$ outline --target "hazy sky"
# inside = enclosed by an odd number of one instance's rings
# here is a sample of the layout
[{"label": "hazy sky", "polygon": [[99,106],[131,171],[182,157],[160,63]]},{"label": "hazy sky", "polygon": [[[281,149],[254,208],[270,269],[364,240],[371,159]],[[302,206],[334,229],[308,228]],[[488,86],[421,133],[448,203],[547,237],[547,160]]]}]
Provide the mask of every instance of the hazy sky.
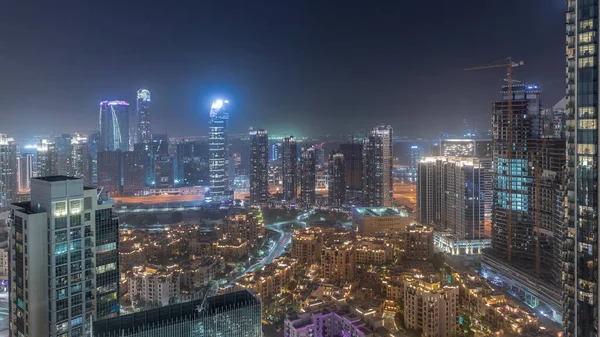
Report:
[{"label": "hazy sky", "polygon": [[549,108],[564,95],[565,49],[564,0],[362,1],[312,0],[128,1],[37,1],[5,1],[0,14],[0,133],[46,134],[53,132],[87,132],[98,128],[98,102],[107,99],[122,99],[133,103],[137,88],[148,88],[153,95],[152,129],[172,135],[202,135],[207,133],[209,101],[221,95],[232,101],[231,124],[234,132],[242,132],[251,126],[268,128],[272,133],[290,133],[308,135],[361,131],[380,123],[392,124],[398,136],[432,136],[441,131],[456,132],[463,126],[463,118],[472,126],[487,129],[490,123],[490,102],[496,99],[504,76],[503,68],[467,73],[462,68],[483,64],[509,56],[525,61],[525,66],[515,69],[518,79],[540,84],[544,90],[543,103]]}]

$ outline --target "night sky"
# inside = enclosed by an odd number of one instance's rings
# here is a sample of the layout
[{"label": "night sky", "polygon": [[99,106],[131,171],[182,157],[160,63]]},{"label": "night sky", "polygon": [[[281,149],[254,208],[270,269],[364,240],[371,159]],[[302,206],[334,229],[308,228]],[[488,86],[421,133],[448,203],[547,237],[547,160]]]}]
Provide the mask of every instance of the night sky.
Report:
[{"label": "night sky", "polygon": [[211,99],[221,96],[232,101],[231,123],[233,132],[243,132],[251,126],[268,128],[271,133],[313,135],[359,132],[380,123],[392,124],[398,136],[433,137],[441,131],[458,132],[464,127],[463,118],[471,125],[487,131],[490,123],[490,102],[497,98],[504,74],[503,68],[468,73],[461,69],[512,56],[525,62],[525,66],[516,70],[517,78],[542,85],[544,106],[551,107],[564,95],[565,51],[564,0],[362,1],[313,0],[161,1],[114,0],[79,1],[4,1],[0,15],[0,132],[15,136],[97,130],[98,102],[107,99],[122,99],[134,104],[136,89],[145,87],[152,92],[154,104],[152,120],[154,132],[166,132],[174,136],[207,134],[208,110]]}]

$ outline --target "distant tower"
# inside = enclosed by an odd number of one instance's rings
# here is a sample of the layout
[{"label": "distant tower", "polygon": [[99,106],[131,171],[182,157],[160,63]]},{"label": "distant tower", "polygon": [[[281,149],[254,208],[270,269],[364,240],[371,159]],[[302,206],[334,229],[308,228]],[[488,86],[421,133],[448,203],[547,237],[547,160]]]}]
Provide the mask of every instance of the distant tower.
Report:
[{"label": "distant tower", "polygon": [[69,175],[70,164],[71,148],[71,144],[72,134],[62,134],[62,135],[55,137],[55,143],[57,148],[58,154],[58,175]]},{"label": "distant tower", "polygon": [[91,158],[91,179],[90,183],[95,186],[98,180],[97,177],[97,160],[98,156],[97,155],[99,151],[102,151],[102,145],[101,134],[98,132],[90,132],[88,139],[88,147]]},{"label": "distant tower", "polygon": [[151,96],[149,91],[145,89],[140,89],[137,93],[137,117],[138,121],[137,136],[137,143],[151,143],[152,139],[150,118]]},{"label": "distant tower", "polygon": [[268,187],[268,165],[269,161],[268,150],[268,135],[267,130],[251,128],[249,132],[250,138],[250,199],[252,203],[267,203],[269,194]]},{"label": "distant tower", "polygon": [[73,177],[82,178],[84,185],[91,185],[91,162],[92,162],[89,150],[88,142],[88,138],[83,136],[78,135],[74,135],[71,140],[71,148],[70,165],[69,176]]},{"label": "distant tower", "polygon": [[128,151],[129,147],[129,103],[122,101],[104,101],[100,103],[99,125],[101,134],[102,148],[105,151],[116,151],[114,150]]},{"label": "distant tower", "polygon": [[363,143],[353,143],[340,144],[340,151],[344,158],[344,166],[345,174],[344,174],[346,190],[346,200],[351,201],[362,202],[363,186],[364,163],[363,158]]},{"label": "distant tower", "polygon": [[297,194],[297,144],[293,136],[283,139],[282,152],[282,164],[283,186],[284,199],[288,201],[296,200]]},{"label": "distant tower", "polygon": [[316,151],[314,147],[309,147],[307,146],[302,149],[301,160],[301,177],[300,181],[301,189],[301,199],[304,204],[310,206],[314,206],[316,198],[315,194],[316,184]]},{"label": "distant tower", "polygon": [[55,176],[58,175],[58,162],[59,160],[57,147],[55,143],[49,142],[45,139],[43,139],[38,146],[37,151],[37,177]]},{"label": "distant tower", "polygon": [[0,208],[4,208],[8,207],[10,203],[16,201],[17,189],[17,148],[15,140],[3,134],[0,134]]},{"label": "distant tower", "polygon": [[410,168],[412,172],[416,172],[418,168],[418,164],[422,157],[421,149],[417,146],[411,146],[410,151]]},{"label": "distant tower", "polygon": [[364,173],[363,177],[364,181],[364,204],[370,206],[392,206],[393,194],[393,185],[392,168],[393,164],[392,151],[392,144],[393,130],[391,126],[380,125],[374,128],[370,135],[365,139],[364,152]]},{"label": "distant tower", "polygon": [[212,102],[210,111],[209,128],[209,144],[210,156],[209,160],[210,174],[210,194],[215,201],[230,199],[228,170],[229,162],[229,147],[228,126],[229,114],[228,109],[229,101],[218,99]]},{"label": "distant tower", "polygon": [[341,207],[345,202],[346,191],[344,159],[344,154],[334,151],[329,154],[328,174],[329,172],[328,189],[328,194],[329,206],[334,207]]},{"label": "distant tower", "polygon": [[34,172],[36,153],[36,147],[32,146],[20,147],[19,155],[17,159],[18,173],[18,191],[21,193],[25,193],[29,192],[30,188],[30,179],[35,176],[35,170]]}]

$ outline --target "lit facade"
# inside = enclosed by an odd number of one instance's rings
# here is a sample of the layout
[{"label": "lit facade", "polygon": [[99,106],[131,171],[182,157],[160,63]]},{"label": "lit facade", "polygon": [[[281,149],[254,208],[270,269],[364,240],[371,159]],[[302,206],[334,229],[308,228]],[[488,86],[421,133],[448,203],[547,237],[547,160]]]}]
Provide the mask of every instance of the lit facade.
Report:
[{"label": "lit facade", "polygon": [[321,277],[328,280],[333,283],[352,282],[355,280],[356,274],[356,253],[354,245],[352,242],[345,242],[343,243],[335,243],[324,245],[321,254]]},{"label": "lit facade", "polygon": [[229,167],[229,138],[228,133],[229,113],[228,109],[229,101],[218,99],[213,102],[210,109],[209,130],[209,149],[210,155],[209,159],[210,181],[210,194],[213,200],[217,201],[230,199],[228,165]]},{"label": "lit facade", "polygon": [[15,202],[18,190],[17,172],[18,174],[17,157],[17,148],[15,140],[3,134],[0,134],[0,208],[7,208],[11,202]]},{"label": "lit facade", "polygon": [[300,179],[300,189],[301,191],[300,198],[304,205],[311,206],[315,204],[316,196],[316,152],[314,147],[307,147],[302,148],[301,158]]},{"label": "lit facade", "polygon": [[267,130],[259,129],[250,129],[249,133],[250,137],[250,202],[257,204],[266,203],[269,198],[269,185],[268,176],[269,172],[268,134]]},{"label": "lit facade", "polygon": [[491,139],[442,139],[440,142],[440,156],[453,157],[467,157],[488,158],[492,157],[493,146]]},{"label": "lit facade", "polygon": [[179,274],[171,270],[163,271],[150,268],[134,267],[133,273],[129,279],[129,290],[128,294],[132,303],[141,306],[141,303],[145,303],[145,306],[167,306],[176,298],[180,298],[181,294],[181,284]]},{"label": "lit facade", "polygon": [[58,163],[59,159],[58,154],[58,150],[56,144],[43,139],[40,143],[37,148],[37,172],[36,176],[39,177],[53,176],[58,175]]},{"label": "lit facade", "polygon": [[298,175],[297,168],[298,163],[297,144],[293,136],[283,139],[282,152],[282,171],[283,189],[284,199],[287,201],[292,201],[296,199],[297,195],[297,173]]},{"label": "lit facade", "polygon": [[328,173],[329,173],[328,182],[328,196],[329,206],[334,207],[341,207],[344,205],[346,198],[345,167],[344,165],[345,161],[343,153],[333,151],[329,156]]},{"label": "lit facade", "polygon": [[142,192],[146,189],[147,175],[149,170],[148,166],[150,165],[151,161],[146,151],[135,150],[122,153],[123,167],[123,184],[122,191],[123,195],[139,195],[144,193]]},{"label": "lit facade", "polygon": [[567,182],[568,211],[566,222],[563,271],[563,283],[564,323],[566,336],[596,336],[599,332],[598,328],[600,324],[598,282],[600,275],[598,264],[598,190],[598,81],[598,50],[600,46],[598,40],[599,31],[598,20],[600,16],[598,0],[568,0],[567,4],[566,23],[566,49],[567,95],[566,113],[567,117]]},{"label": "lit facade", "polygon": [[93,337],[153,337],[157,336],[166,337],[195,336],[228,337],[262,337],[261,302],[246,290],[207,298],[204,308],[201,299],[140,312],[108,320],[95,321],[93,327]]},{"label": "lit facade", "polygon": [[322,240],[318,232],[312,231],[307,231],[303,232],[297,232],[292,236],[291,245],[291,256],[297,260],[300,265],[309,265],[320,261],[322,246]]},{"label": "lit facade", "polygon": [[99,124],[99,128],[101,136],[101,149],[105,151],[117,151],[115,150],[126,151],[129,149],[130,134],[129,125],[129,103],[122,101],[104,101],[100,103]]},{"label": "lit facade", "polygon": [[137,119],[138,123],[137,130],[137,136],[136,143],[151,143],[152,141],[151,125],[150,120],[151,98],[150,91],[145,89],[141,89],[137,91],[137,98],[136,102],[137,112]]},{"label": "lit facade", "polygon": [[97,185],[99,189],[102,189],[105,195],[120,195],[122,192],[121,186],[122,168],[123,153],[120,151],[104,151],[98,153],[97,158],[98,156],[98,181]]},{"label": "lit facade", "polygon": [[412,221],[407,212],[395,207],[359,207],[353,209],[352,213],[353,219],[353,226],[357,229],[358,233],[365,234],[391,234],[395,232],[399,233],[403,233]]},{"label": "lit facade", "polygon": [[83,136],[78,135],[74,135],[71,139],[71,154],[69,164],[69,176],[80,178],[82,178],[84,185],[91,185],[91,157],[89,151],[88,138]]},{"label": "lit facade", "polygon": [[392,206],[393,196],[393,179],[392,175],[393,159],[393,150],[392,146],[393,130],[391,126],[380,125],[374,128],[366,139],[364,145],[364,172],[363,176],[364,182],[363,189],[363,203],[367,206]]},{"label": "lit facade", "polygon": [[436,337],[451,337],[456,336],[459,326],[458,313],[459,315],[459,289],[454,286],[441,286],[440,282],[429,282],[423,279],[413,278],[404,281],[404,324],[409,329],[418,330],[422,331],[421,336]]},{"label": "lit facade", "polygon": [[82,179],[59,176],[31,179],[31,202],[11,204],[14,213],[11,229],[10,258],[10,322],[11,336],[68,336],[89,334],[92,319],[117,316],[119,312],[118,220],[112,217],[112,204],[98,204],[96,189],[83,188]]}]

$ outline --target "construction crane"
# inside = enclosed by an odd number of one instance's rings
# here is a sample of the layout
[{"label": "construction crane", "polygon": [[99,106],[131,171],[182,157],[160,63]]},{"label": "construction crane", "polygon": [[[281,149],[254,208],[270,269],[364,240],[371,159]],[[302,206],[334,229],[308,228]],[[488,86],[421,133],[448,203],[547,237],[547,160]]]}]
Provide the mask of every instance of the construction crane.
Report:
[{"label": "construction crane", "polygon": [[463,70],[470,71],[497,68],[507,68],[507,87],[508,95],[507,99],[508,121],[508,138],[506,146],[506,150],[508,165],[508,179],[507,183],[508,187],[507,198],[507,234],[508,238],[507,251],[507,259],[509,263],[512,263],[512,173],[512,162],[513,140],[512,122],[513,116],[513,68],[524,65],[524,61],[514,61],[512,57],[508,57],[499,62],[465,69]]}]

